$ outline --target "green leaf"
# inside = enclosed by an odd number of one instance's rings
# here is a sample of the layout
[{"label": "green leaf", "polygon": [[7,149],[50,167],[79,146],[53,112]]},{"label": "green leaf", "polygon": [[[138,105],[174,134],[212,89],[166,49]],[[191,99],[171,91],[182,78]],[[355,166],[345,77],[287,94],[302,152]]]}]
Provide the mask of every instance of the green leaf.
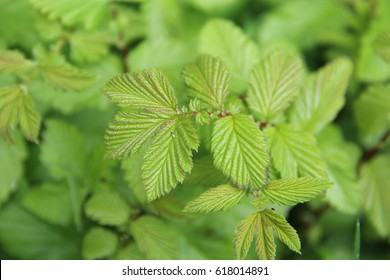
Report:
[{"label": "green leaf", "polygon": [[385,60],[390,63],[390,31],[386,31],[381,33],[374,42],[374,48],[377,53]]},{"label": "green leaf", "polygon": [[23,54],[18,51],[4,50],[0,50],[0,71],[8,72],[11,73],[20,72],[28,69],[33,66],[33,63],[25,58]]},{"label": "green leaf", "polygon": [[1,157],[0,164],[0,208],[7,199],[8,199],[10,195],[17,187],[19,183],[22,179],[23,171],[23,162],[26,156],[26,151],[22,141],[18,141],[12,144],[7,143],[2,139],[0,137],[0,153]]},{"label": "green leaf", "polygon": [[230,185],[222,185],[217,187],[209,189],[193,200],[188,203],[183,211],[190,212],[205,212],[224,211],[232,208],[243,202],[247,196],[249,192],[241,190]]},{"label": "green leaf", "polygon": [[88,217],[102,225],[106,225],[117,226],[124,225],[128,220],[131,214],[131,210],[127,203],[122,199],[118,193],[111,191],[101,191],[94,194],[88,201],[85,206],[85,212]]},{"label": "green leaf", "polygon": [[314,136],[308,132],[301,131],[293,129],[287,125],[280,125],[275,127],[265,129],[264,131],[270,150],[274,165],[281,174],[283,178],[296,178],[298,175],[312,177],[327,177],[327,168],[320,151],[317,146]]},{"label": "green leaf", "polygon": [[130,243],[132,244],[128,244],[126,247],[119,249],[116,258],[118,260],[144,260],[146,259],[145,255],[141,252],[136,243]]},{"label": "green leaf", "polygon": [[143,204],[147,202],[147,199],[144,185],[142,177],[142,171],[143,153],[140,152],[132,155],[129,159],[123,160],[121,164],[121,169],[123,170],[125,179],[128,183],[129,188],[131,189],[137,199]]},{"label": "green leaf", "polygon": [[189,64],[184,67],[183,74],[185,81],[191,95],[197,98],[206,104],[213,107],[223,108],[224,102],[229,92],[232,75],[221,60],[208,55],[203,55],[198,58],[196,62]]},{"label": "green leaf", "polygon": [[148,259],[157,260],[161,260],[178,259],[178,255],[179,249],[176,243],[176,238],[171,228],[161,221],[154,217],[150,216],[143,216],[132,223],[131,222],[130,229],[131,233],[135,239],[137,244],[142,252],[146,255]]},{"label": "green leaf", "polygon": [[116,116],[113,122],[109,124],[105,137],[106,151],[106,156],[110,158],[120,159],[129,157],[133,153],[135,153],[145,146],[145,144],[151,140],[159,134],[164,132],[173,120],[168,116],[160,115],[145,111],[146,112],[119,112]]},{"label": "green leaf", "polygon": [[356,172],[361,153],[358,147],[352,143],[345,141],[340,128],[333,125],[331,126],[327,126],[318,136],[318,144],[329,170],[329,178],[335,182],[335,186],[326,191],[326,196],[332,206],[343,212],[351,214],[355,214],[359,212],[362,197],[362,193],[357,180]]},{"label": "green leaf", "polygon": [[264,223],[268,224],[273,230],[276,236],[286,245],[292,250],[298,253],[300,253],[301,246],[300,242],[299,237],[296,231],[286,220],[282,215],[278,214],[274,210],[264,209],[261,213]]},{"label": "green leaf", "polygon": [[234,116],[228,116],[221,118],[215,123],[212,139],[212,150],[216,167],[218,168],[236,184],[240,187],[258,189],[263,187],[268,182],[267,173],[269,161],[269,156],[267,151],[263,134],[253,121],[248,116],[242,115],[236,115]]},{"label": "green leaf", "polygon": [[264,214],[264,211],[262,211],[257,213],[256,226],[257,231],[256,246],[256,252],[260,259],[265,260],[274,260],[276,253],[276,246],[274,238],[272,234],[270,226],[267,222],[267,218]]},{"label": "green leaf", "polygon": [[117,236],[113,232],[108,230],[101,227],[95,227],[88,231],[88,233],[84,236],[82,250],[83,257],[86,259],[102,259],[110,256],[114,254],[119,244],[119,240]]},{"label": "green leaf", "polygon": [[41,118],[38,112],[35,111],[33,107],[33,102],[30,96],[27,92],[27,88],[23,86],[9,86],[11,87],[0,88],[0,133],[5,139],[10,139],[13,128],[18,124],[24,136],[31,141],[37,142],[38,135],[40,127]]},{"label": "green leaf", "polygon": [[303,72],[302,61],[297,57],[293,56],[289,56],[279,51],[276,51],[267,56],[266,58],[254,66],[250,76],[250,85],[248,93],[248,102],[251,110],[262,122],[267,122],[275,118],[287,108],[299,92],[299,88]]},{"label": "green leaf", "polygon": [[44,139],[41,145],[41,151],[40,158],[42,162],[50,172],[53,177],[57,179],[66,179],[69,177],[83,178],[84,163],[85,159],[84,141],[83,137],[75,127],[67,123],[57,120],[49,120],[45,122],[47,128],[44,134]]},{"label": "green leaf", "polygon": [[294,103],[290,112],[290,121],[298,128],[309,132],[316,133],[323,129],[325,125],[331,122],[336,117],[339,110],[343,107],[345,100],[345,94],[349,79],[352,73],[352,63],[347,58],[339,58],[328,64],[322,68],[315,74],[311,74],[307,80],[302,93],[298,95],[298,96]]},{"label": "green leaf", "polygon": [[193,165],[192,160],[192,150],[197,150],[199,144],[199,140],[195,129],[189,119],[184,116],[176,115],[167,122],[160,134],[156,135],[153,143],[148,149],[145,156],[145,161],[143,165],[143,177],[148,199],[153,200],[169,192],[176,187],[177,184],[183,182],[185,175],[191,171]]},{"label": "green leaf", "polygon": [[91,86],[95,81],[94,75],[88,72],[74,67],[69,64],[65,63],[46,63],[44,62],[39,64],[39,68],[42,75],[45,81],[50,84],[55,88],[67,91],[80,91],[85,89]]},{"label": "green leaf", "polygon": [[360,96],[354,103],[354,116],[361,136],[363,141],[366,146],[371,146],[375,145],[386,131],[390,128],[390,83],[385,85],[374,85],[370,87],[364,92]]},{"label": "green leaf", "polygon": [[67,187],[63,185],[49,184],[45,184],[41,186],[36,188],[31,188],[23,197],[22,203],[25,208],[31,212],[44,220],[54,224],[61,225],[65,226],[70,224],[72,220],[72,214],[70,197],[69,192]]},{"label": "green leaf", "polygon": [[110,99],[114,103],[121,107],[137,110],[143,109],[164,115],[171,115],[177,112],[177,101],[172,87],[163,73],[157,69],[153,69],[154,70],[140,72],[132,74],[126,74],[112,78],[106,85],[103,90]]},{"label": "green leaf", "polygon": [[47,14],[50,19],[60,19],[63,24],[70,26],[74,26],[80,23],[83,23],[85,27],[89,29],[98,25],[102,20],[104,18],[108,16],[109,4],[110,0],[86,0],[82,1],[74,0],[59,1],[53,0],[30,0],[31,4],[37,9],[43,13]]},{"label": "green leaf", "polygon": [[361,171],[361,185],[363,189],[364,205],[365,210],[371,222],[380,235],[384,237],[390,237],[390,222],[389,218],[390,212],[390,174],[387,169],[390,165],[390,158],[389,154],[383,154],[376,157],[371,161],[363,165]]},{"label": "green leaf", "polygon": [[235,92],[242,93],[247,87],[247,83],[252,66],[260,59],[259,51],[255,43],[248,38],[238,26],[229,21],[221,19],[215,19],[209,21],[204,27],[200,35],[200,53],[209,54],[220,58],[225,62],[227,66],[233,73],[232,87]]},{"label": "green leaf", "polygon": [[310,200],[318,195],[328,188],[334,184],[326,179],[310,178],[302,177],[295,179],[283,179],[271,181],[263,190],[264,195],[273,203],[280,205],[294,205],[298,203],[302,203]]},{"label": "green leaf", "polygon": [[236,259],[241,259],[239,260],[245,259],[246,256],[252,243],[255,232],[258,217],[258,213],[253,213],[241,221],[237,226],[235,230],[234,239],[234,250]]},{"label": "green leaf", "polygon": [[14,203],[10,203],[1,209],[0,214],[0,238],[1,244],[8,254],[14,258],[23,259],[79,259],[77,236],[67,233],[62,229],[45,223],[40,219],[25,210],[20,206]]}]

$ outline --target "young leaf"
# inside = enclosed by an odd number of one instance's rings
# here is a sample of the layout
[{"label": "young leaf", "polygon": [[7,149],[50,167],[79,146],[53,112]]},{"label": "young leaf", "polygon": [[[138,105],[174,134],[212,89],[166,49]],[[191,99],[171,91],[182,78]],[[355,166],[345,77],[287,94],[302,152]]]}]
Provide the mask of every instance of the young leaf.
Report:
[{"label": "young leaf", "polygon": [[302,63],[298,57],[293,56],[289,56],[279,51],[276,51],[267,56],[266,58],[254,66],[250,76],[250,84],[248,94],[248,102],[252,112],[263,122],[268,122],[281,113],[287,108],[299,92],[299,88],[303,72]]},{"label": "young leaf", "polygon": [[148,259],[157,260],[162,260],[177,259],[178,257],[179,249],[176,242],[176,238],[173,233],[170,227],[169,227],[164,223],[156,218],[151,216],[143,216],[132,223],[131,222],[130,229],[131,233],[136,241],[137,244],[142,252],[146,255]]},{"label": "young leaf", "polygon": [[390,63],[390,31],[386,31],[386,32],[381,33],[374,42],[374,48],[377,53],[385,60]]},{"label": "young leaf", "polygon": [[390,174],[387,169],[390,165],[390,158],[389,154],[384,154],[376,157],[371,161],[363,165],[361,172],[361,185],[363,189],[364,197],[364,208],[371,222],[380,235],[384,237],[390,237],[390,222],[389,218],[390,212]]},{"label": "young leaf", "polygon": [[146,109],[155,113],[170,115],[175,114],[177,109],[177,101],[172,87],[163,73],[160,70],[154,69],[153,70],[140,72],[132,74],[126,74],[112,78],[106,85],[103,90],[110,99],[113,102],[119,106],[135,110]]},{"label": "young leaf", "polygon": [[203,55],[198,58],[196,62],[186,65],[183,71],[183,75],[187,86],[191,95],[197,98],[206,104],[213,107],[223,108],[224,101],[230,90],[231,74],[222,61],[209,55]]},{"label": "young leaf", "polygon": [[259,51],[255,43],[248,38],[239,27],[229,21],[221,19],[215,19],[208,22],[203,29],[200,36],[200,52],[218,57],[225,61],[228,69],[232,70],[233,74],[232,86],[234,91],[240,92],[246,90],[248,78],[253,65],[259,60]]},{"label": "young leaf", "polygon": [[255,232],[258,217],[259,213],[253,213],[241,221],[237,226],[235,230],[234,239],[234,250],[236,259],[241,259],[239,260],[245,259],[246,256],[252,243]]},{"label": "young leaf", "polygon": [[319,70],[316,74],[312,74],[308,79],[301,94],[297,98],[294,103],[290,115],[290,120],[299,129],[314,133],[319,132],[324,126],[335,118],[339,110],[343,107],[345,100],[344,96],[347,88],[348,82],[352,72],[352,63],[347,58],[339,58]]},{"label": "young leaf", "polygon": [[317,146],[315,138],[308,132],[295,130],[286,125],[281,125],[274,127],[265,129],[264,131],[274,164],[277,170],[281,173],[282,177],[293,178],[298,177],[298,172],[301,176],[316,177],[327,177],[327,168],[320,151]]},{"label": "young leaf", "polygon": [[61,1],[53,0],[30,0],[33,6],[42,12],[48,15],[49,19],[60,19],[63,24],[70,26],[74,26],[80,23],[83,23],[85,27],[89,29],[98,25],[103,18],[108,14],[108,8],[109,0],[102,0],[98,1],[92,0],[86,0],[82,1],[74,0]]},{"label": "young leaf", "polygon": [[188,203],[183,211],[190,212],[206,212],[222,211],[230,209],[234,207],[244,201],[249,192],[241,190],[230,185],[222,185],[217,187],[209,189],[193,200]]},{"label": "young leaf", "polygon": [[290,179],[283,179],[271,181],[263,190],[264,195],[273,203],[280,205],[294,205],[298,203],[302,203],[310,200],[334,184],[326,179],[311,178],[301,177],[302,178]]},{"label": "young leaf", "polygon": [[118,226],[123,225],[127,222],[130,216],[131,210],[125,201],[120,197],[118,193],[111,191],[102,191],[93,195],[88,201],[85,206],[85,212],[88,217],[98,222],[99,224],[104,225]]},{"label": "young leaf", "polygon": [[40,115],[33,109],[33,101],[26,91],[26,88],[22,86],[9,86],[11,87],[0,88],[0,134],[7,139],[11,139],[11,134],[13,127],[19,124],[21,131],[26,138],[37,143],[41,119]]},{"label": "young leaf", "polygon": [[292,250],[298,253],[300,253],[301,246],[300,242],[299,237],[296,231],[286,220],[283,216],[278,214],[274,210],[264,209],[261,213],[264,223],[270,226],[273,230],[276,236],[285,244]]},{"label": "young leaf", "polygon": [[248,116],[242,115],[226,116],[215,122],[212,139],[212,150],[216,167],[218,168],[236,184],[241,187],[249,187],[255,189],[262,188],[267,182],[267,172],[269,161],[269,156],[266,148],[264,136],[260,130]]},{"label": "young leaf", "polygon": [[267,222],[267,218],[264,214],[264,211],[262,211],[257,213],[256,226],[257,231],[256,246],[256,252],[260,259],[265,260],[272,260],[275,258],[276,250],[276,246],[274,238],[272,234],[270,226]]},{"label": "young leaf", "polygon": [[160,134],[156,135],[153,143],[148,149],[145,156],[145,161],[143,165],[143,177],[148,199],[153,200],[169,192],[176,187],[177,184],[183,182],[185,175],[191,171],[192,167],[192,150],[197,150],[199,144],[199,140],[195,129],[189,119],[184,116],[178,115],[168,121]]},{"label": "young leaf", "polygon": [[12,73],[22,71],[32,67],[32,62],[26,59],[23,54],[17,51],[4,50],[0,50],[0,71],[8,72]]},{"label": "young leaf", "polygon": [[88,233],[84,236],[82,250],[83,257],[86,259],[100,259],[108,257],[114,254],[119,244],[119,240],[117,236],[113,232],[108,230],[101,227],[95,227],[88,231]]},{"label": "young leaf", "polygon": [[360,96],[354,103],[354,113],[356,122],[364,142],[368,146],[375,145],[386,131],[390,128],[390,83],[385,85],[374,85],[370,87],[364,92]]},{"label": "young leaf", "polygon": [[40,71],[44,79],[50,84],[54,87],[62,90],[69,91],[80,91],[87,88],[92,85],[95,81],[95,77],[90,73],[76,68],[66,63],[50,64],[52,63],[40,63],[39,66]]}]

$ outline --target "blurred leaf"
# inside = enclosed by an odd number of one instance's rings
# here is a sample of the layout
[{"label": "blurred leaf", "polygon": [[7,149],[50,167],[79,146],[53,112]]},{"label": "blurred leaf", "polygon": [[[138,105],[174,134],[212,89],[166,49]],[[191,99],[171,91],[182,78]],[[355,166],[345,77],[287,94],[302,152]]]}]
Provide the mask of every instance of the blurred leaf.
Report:
[{"label": "blurred leaf", "polygon": [[341,211],[346,213],[355,214],[359,212],[362,195],[361,189],[358,184],[356,174],[357,167],[361,152],[357,146],[352,143],[345,140],[340,129],[334,125],[325,127],[318,136],[318,144],[329,170],[329,178],[336,184],[327,190],[326,194],[327,198],[332,205]]},{"label": "blurred leaf", "polygon": [[33,109],[33,102],[30,96],[27,92],[27,88],[23,86],[9,86],[11,87],[0,88],[0,134],[6,139],[12,139],[12,132],[14,127],[18,125],[20,128],[24,136],[31,141],[38,142],[38,135],[40,127],[41,117],[38,112]]},{"label": "blurred leaf", "polygon": [[85,212],[88,217],[102,225],[107,225],[118,226],[126,224],[130,216],[131,210],[127,203],[122,199],[118,193],[111,191],[101,191],[94,194],[87,202],[85,206]]},{"label": "blurred leaf", "polygon": [[248,94],[248,102],[251,110],[260,121],[267,122],[275,118],[287,108],[297,95],[299,92],[299,88],[303,72],[302,63],[298,57],[289,56],[284,53],[277,51],[278,52],[273,52],[260,62],[253,67],[250,77],[250,82]]},{"label": "blurred leaf", "polygon": [[72,220],[72,214],[70,197],[68,188],[66,186],[58,184],[45,184],[41,186],[36,188],[31,188],[23,197],[22,205],[28,210],[37,216],[50,223],[66,226],[69,225]]},{"label": "blurred leaf", "polygon": [[13,73],[22,71],[27,69],[33,66],[32,62],[26,59],[23,54],[18,51],[13,50],[1,50],[0,48],[0,71],[8,72]]},{"label": "blurred leaf", "polygon": [[85,259],[100,259],[108,257],[114,254],[119,244],[119,240],[117,236],[113,232],[108,230],[101,227],[95,227],[88,231],[88,233],[84,236],[82,252]]},{"label": "blurred leaf", "polygon": [[176,238],[173,233],[170,227],[158,219],[151,216],[143,216],[130,224],[130,230],[135,239],[135,240],[141,251],[146,255],[148,259],[154,260],[177,259],[178,257],[178,247],[176,242]]},{"label": "blurred leaf", "polygon": [[390,31],[388,31],[380,34],[375,41],[374,44],[375,51],[380,55],[382,56],[382,58],[388,62],[390,62]]},{"label": "blurred leaf", "polygon": [[132,190],[136,198],[143,204],[147,202],[146,192],[145,189],[142,177],[142,171],[143,153],[139,152],[131,155],[128,159],[121,161],[121,169],[123,170],[125,179],[128,183],[129,188]]},{"label": "blurred leaf", "polygon": [[256,125],[254,121],[247,116],[243,115],[236,115],[234,116],[227,116],[216,121],[213,132],[212,141],[212,150],[214,158],[214,164],[219,169],[236,184],[240,187],[254,189],[261,189],[267,182],[267,171],[270,160],[266,146],[265,139],[262,133]]},{"label": "blurred leaf", "polygon": [[230,91],[231,74],[221,60],[207,55],[203,55],[198,58],[196,62],[186,65],[183,70],[183,76],[190,94],[211,107],[223,108],[226,97]]},{"label": "blurred leaf", "polygon": [[7,143],[2,139],[0,138],[0,197],[0,207],[7,200],[12,192],[17,188],[18,184],[22,179],[23,171],[23,161],[26,156],[26,150],[24,145],[20,139],[17,139],[16,143],[12,144]]},{"label": "blurred leaf", "polygon": [[262,191],[267,198],[273,203],[280,205],[294,205],[298,203],[302,203],[308,201],[312,199],[334,184],[330,180],[324,179],[311,178],[301,177],[302,178],[290,179],[286,179],[274,180],[269,183]]},{"label": "blurred leaf", "polygon": [[97,1],[93,0],[86,0],[82,1],[74,0],[59,1],[53,0],[30,0],[33,6],[45,14],[47,14],[50,19],[60,19],[63,24],[70,26],[74,26],[80,23],[84,23],[85,27],[89,29],[98,25],[102,20],[106,16],[108,16],[109,4],[110,0],[101,0]]},{"label": "blurred leaf", "polygon": [[52,119],[45,122],[47,128],[44,134],[44,140],[42,141],[40,159],[49,171],[52,176],[57,179],[65,179],[69,177],[83,178],[84,163],[85,159],[84,140],[81,134],[73,125],[57,120]]},{"label": "blurred leaf", "polygon": [[383,85],[379,84],[380,85],[374,85],[370,87],[364,92],[360,96],[354,103],[354,114],[357,125],[364,144],[367,146],[373,146],[390,127],[390,84]]},{"label": "blurred leaf", "polygon": [[232,208],[244,201],[247,196],[248,196],[248,192],[244,190],[241,190],[230,185],[223,185],[211,188],[196,198],[187,203],[184,209],[185,212],[205,212],[224,211]]},{"label": "blurred leaf", "polygon": [[55,227],[45,223],[16,204],[9,204],[0,211],[0,241],[8,253],[17,258],[24,259],[78,259],[79,257],[77,250],[77,240],[72,236],[68,234],[62,229]]},{"label": "blurred leaf", "polygon": [[270,150],[273,162],[276,168],[281,174],[283,178],[297,178],[298,174],[302,176],[313,177],[327,177],[327,168],[320,151],[317,146],[315,138],[310,133],[293,129],[287,125],[281,125],[274,127],[265,129],[264,131]]},{"label": "blurred leaf", "polygon": [[145,255],[141,252],[136,243],[131,243],[130,245],[129,243],[126,247],[119,249],[119,250],[116,257],[117,260],[144,260],[146,259]]},{"label": "blurred leaf", "polygon": [[361,173],[361,184],[363,188],[364,198],[364,204],[365,210],[371,222],[380,235],[384,237],[390,237],[390,221],[388,218],[390,214],[390,174],[387,169],[390,165],[390,158],[389,154],[384,154],[376,157],[372,160],[362,166]]},{"label": "blurred leaf", "polygon": [[340,58],[328,64],[316,73],[309,76],[302,93],[296,99],[290,112],[290,122],[299,128],[313,133],[317,133],[324,128],[325,125],[333,120],[339,111],[343,107],[345,100],[345,94],[349,79],[352,73],[352,64],[349,59],[344,58]]},{"label": "blurred leaf", "polygon": [[247,89],[247,83],[249,79],[249,74],[253,66],[260,58],[259,51],[255,43],[248,38],[238,26],[229,21],[221,19],[215,19],[209,21],[204,27],[200,36],[200,53],[209,54],[221,58],[226,64],[228,69],[230,69],[233,73],[232,90],[240,94]]},{"label": "blurred leaf", "polygon": [[217,0],[189,0],[190,3],[195,7],[207,13],[214,14],[212,15],[219,14],[223,14],[227,11],[232,10],[237,7],[240,2],[245,2],[245,0],[227,0],[223,1]]}]

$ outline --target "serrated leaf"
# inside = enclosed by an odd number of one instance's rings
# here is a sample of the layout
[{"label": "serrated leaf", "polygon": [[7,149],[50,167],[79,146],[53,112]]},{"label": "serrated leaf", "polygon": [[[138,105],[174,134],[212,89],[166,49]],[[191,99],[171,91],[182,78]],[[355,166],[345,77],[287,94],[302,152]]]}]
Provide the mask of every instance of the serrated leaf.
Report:
[{"label": "serrated leaf", "polygon": [[286,179],[274,180],[269,183],[262,191],[267,198],[273,203],[280,205],[294,205],[298,203],[302,203],[310,200],[318,195],[328,188],[334,183],[326,179],[310,178],[302,177],[295,179]]},{"label": "serrated leaf", "polygon": [[2,71],[12,73],[23,71],[33,66],[33,63],[25,58],[23,54],[18,51],[4,50],[0,50],[0,71]]},{"label": "serrated leaf", "polygon": [[209,189],[193,200],[188,203],[184,209],[184,211],[189,212],[205,212],[224,211],[232,208],[244,201],[248,194],[248,192],[244,190],[241,190],[230,185],[222,185],[217,187]]},{"label": "serrated leaf", "polygon": [[114,254],[119,244],[119,240],[117,236],[113,232],[108,230],[101,227],[96,227],[89,230],[87,234],[84,236],[82,250],[83,257],[86,259],[102,259],[110,256]]},{"label": "serrated leaf", "polygon": [[169,192],[176,187],[177,184],[183,182],[185,175],[191,171],[193,165],[192,160],[192,150],[197,150],[199,144],[199,140],[196,131],[189,119],[184,116],[176,115],[167,122],[163,130],[155,138],[153,143],[148,149],[145,156],[145,161],[143,165],[143,177],[148,199],[153,200]]},{"label": "serrated leaf", "polygon": [[269,156],[266,148],[264,136],[260,130],[248,116],[242,115],[229,116],[224,117],[215,122],[212,139],[212,150],[215,166],[218,168],[236,184],[240,187],[258,189],[263,187],[267,182],[267,172],[269,161]]},{"label": "serrated leaf", "polygon": [[363,165],[361,171],[361,181],[360,183],[363,189],[363,201],[365,210],[371,222],[380,235],[384,237],[390,237],[390,222],[389,218],[390,212],[390,174],[387,169],[390,165],[390,156],[387,154],[383,154],[377,156],[369,162]]},{"label": "serrated leaf", "polygon": [[37,142],[38,135],[40,127],[41,118],[38,112],[35,111],[33,107],[33,102],[25,87],[21,86],[9,86],[11,87],[0,88],[0,133],[5,139],[10,139],[13,128],[18,124],[24,136],[31,141]]},{"label": "serrated leaf", "polygon": [[300,242],[299,237],[296,231],[286,220],[282,215],[278,214],[274,210],[264,209],[261,213],[264,223],[268,224],[273,230],[276,236],[286,245],[292,250],[298,253],[300,253],[301,246]]},{"label": "serrated leaf", "polygon": [[31,212],[44,220],[54,224],[61,225],[69,225],[72,220],[72,211],[70,198],[68,189],[65,185],[45,184],[36,188],[31,188],[23,197],[22,203],[25,208]]},{"label": "serrated leaf", "polygon": [[374,85],[370,87],[364,92],[360,96],[354,103],[354,116],[361,136],[363,141],[366,146],[371,146],[375,145],[386,131],[390,128],[390,83],[385,85]]},{"label": "serrated leaf", "polygon": [[283,178],[297,178],[299,173],[301,176],[316,177],[327,177],[327,168],[320,151],[317,146],[314,136],[308,132],[301,131],[293,129],[287,125],[280,125],[275,127],[265,129],[264,131],[270,150],[273,162],[276,168],[281,174]]},{"label": "serrated leaf", "polygon": [[85,212],[88,217],[102,225],[106,225],[117,226],[123,225],[127,222],[129,218],[131,213],[131,209],[124,200],[120,197],[118,193],[111,191],[101,191],[94,194],[88,201],[85,206]]},{"label": "serrated leaf", "polygon": [[265,260],[274,260],[276,253],[276,246],[274,238],[272,234],[270,226],[267,222],[267,219],[263,211],[257,213],[256,226],[257,231],[256,246],[256,252],[260,259]]},{"label": "serrated leaf", "polygon": [[248,103],[253,113],[263,122],[267,122],[273,119],[285,110],[290,104],[299,92],[299,88],[303,72],[302,61],[297,57],[293,56],[289,56],[279,51],[273,52],[260,62],[255,65],[254,66],[250,76],[250,84],[248,94]]},{"label": "serrated leaf", "polygon": [[191,95],[197,98],[206,104],[213,107],[223,108],[224,102],[229,92],[232,75],[221,60],[208,55],[203,55],[198,58],[196,62],[186,65],[183,70],[183,77]]},{"label": "serrated leaf", "polygon": [[172,87],[163,73],[157,69],[153,69],[149,71],[144,71],[132,74],[127,74],[115,77],[110,80],[103,89],[103,90],[113,103],[117,104],[118,106],[137,110],[146,109],[155,113],[170,115],[176,113],[177,107],[177,101]]},{"label": "serrated leaf", "polygon": [[155,113],[144,111],[146,112],[119,112],[116,116],[113,122],[109,124],[105,137],[106,151],[106,156],[112,158],[120,159],[123,158],[127,158],[133,153],[135,153],[145,146],[145,144],[164,131],[172,123],[172,119],[168,116],[153,114]]},{"label": "serrated leaf", "polygon": [[248,38],[239,27],[230,21],[221,19],[215,19],[209,21],[204,27],[201,32],[200,39],[200,52],[218,57],[222,59],[233,73],[232,87],[234,91],[240,93],[247,88],[247,83],[252,66],[260,59],[259,51],[255,43]]},{"label": "serrated leaf", "polygon": [[41,151],[40,158],[42,162],[50,172],[53,177],[57,179],[65,179],[70,176],[73,177],[82,178],[83,174],[85,157],[84,144],[84,139],[78,130],[73,126],[67,123],[57,120],[49,120],[45,122],[47,128],[44,134],[44,139],[41,145]]},{"label": "serrated leaf", "polygon": [[390,62],[390,31],[386,31],[381,33],[374,42],[374,48],[377,53],[385,60],[388,62]]},{"label": "serrated leaf", "polygon": [[63,24],[70,26],[74,26],[82,22],[86,28],[91,28],[97,26],[104,17],[108,15],[108,8],[109,0],[86,0],[82,1],[74,0],[59,1],[55,0],[30,0],[31,4],[36,8],[45,14],[47,14],[50,19],[60,19]]},{"label": "serrated leaf", "polygon": [[146,255],[148,259],[157,260],[162,260],[177,259],[179,250],[178,246],[175,241],[176,239],[171,229],[166,224],[154,217],[150,216],[143,216],[132,223],[131,222],[130,229],[131,233],[134,237],[138,246],[142,252]]},{"label": "serrated leaf", "polygon": [[258,213],[253,213],[241,221],[237,226],[235,230],[234,237],[234,250],[236,259],[241,259],[239,260],[245,259],[246,256],[252,243],[255,232],[258,217]]},{"label": "serrated leaf", "polygon": [[339,110],[343,107],[345,100],[345,94],[352,71],[352,64],[349,59],[343,58],[339,58],[328,64],[316,73],[309,76],[304,86],[302,93],[298,95],[294,103],[290,112],[290,121],[298,128],[309,132],[316,133],[323,129],[325,125],[329,123],[336,117]]},{"label": "serrated leaf", "polygon": [[356,172],[361,153],[358,147],[354,144],[345,140],[340,129],[334,125],[324,128],[318,136],[318,145],[323,155],[325,161],[329,169],[329,177],[331,181],[335,182],[335,186],[326,191],[326,196],[332,206],[343,212],[351,214],[359,213],[362,196],[362,192],[357,181]]},{"label": "serrated leaf", "polygon": [[88,72],[74,67],[69,64],[65,63],[57,63],[53,64],[49,63],[40,63],[39,66],[40,71],[45,81],[50,84],[55,88],[67,91],[80,91],[85,89],[91,86],[95,81],[94,75]]}]

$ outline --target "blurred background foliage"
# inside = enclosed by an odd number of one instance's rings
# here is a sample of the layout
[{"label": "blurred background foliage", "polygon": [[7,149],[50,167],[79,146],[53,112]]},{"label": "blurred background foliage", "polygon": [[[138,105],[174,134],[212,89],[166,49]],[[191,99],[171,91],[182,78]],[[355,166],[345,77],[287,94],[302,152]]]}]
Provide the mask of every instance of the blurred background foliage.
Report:
[{"label": "blurred background foliage", "polygon": [[[317,140],[336,185],[324,195],[308,203],[281,209],[301,237],[302,255],[294,254],[285,247],[278,246],[277,259],[354,259],[358,253],[362,259],[390,259],[390,145],[389,141],[390,115],[390,1],[386,0],[68,0],[0,0],[0,131],[3,136],[0,140],[0,258],[6,259],[232,259],[233,255],[232,241],[234,229],[238,222],[252,210],[246,205],[224,213],[192,215],[181,212],[186,202],[208,188],[226,180],[213,166],[208,154],[210,129],[207,125],[198,128],[203,138],[200,152],[196,154],[193,173],[170,195],[151,203],[146,202],[141,176],[140,155],[135,155],[122,163],[104,159],[104,132],[116,109],[101,92],[101,88],[114,74],[156,67],[162,69],[173,85],[180,102],[188,100],[180,74],[183,66],[194,60],[199,53],[209,53],[222,58],[237,77],[232,83],[236,98],[245,93],[247,85],[246,79],[253,63],[276,48],[300,55],[305,62],[307,71],[314,71],[336,57],[347,56],[354,62],[354,70],[346,97],[346,104],[335,121],[317,134]],[[14,109],[5,96],[21,101]],[[8,110],[15,110],[28,119],[15,115],[11,118]],[[257,258],[252,250],[247,257]]]}]

